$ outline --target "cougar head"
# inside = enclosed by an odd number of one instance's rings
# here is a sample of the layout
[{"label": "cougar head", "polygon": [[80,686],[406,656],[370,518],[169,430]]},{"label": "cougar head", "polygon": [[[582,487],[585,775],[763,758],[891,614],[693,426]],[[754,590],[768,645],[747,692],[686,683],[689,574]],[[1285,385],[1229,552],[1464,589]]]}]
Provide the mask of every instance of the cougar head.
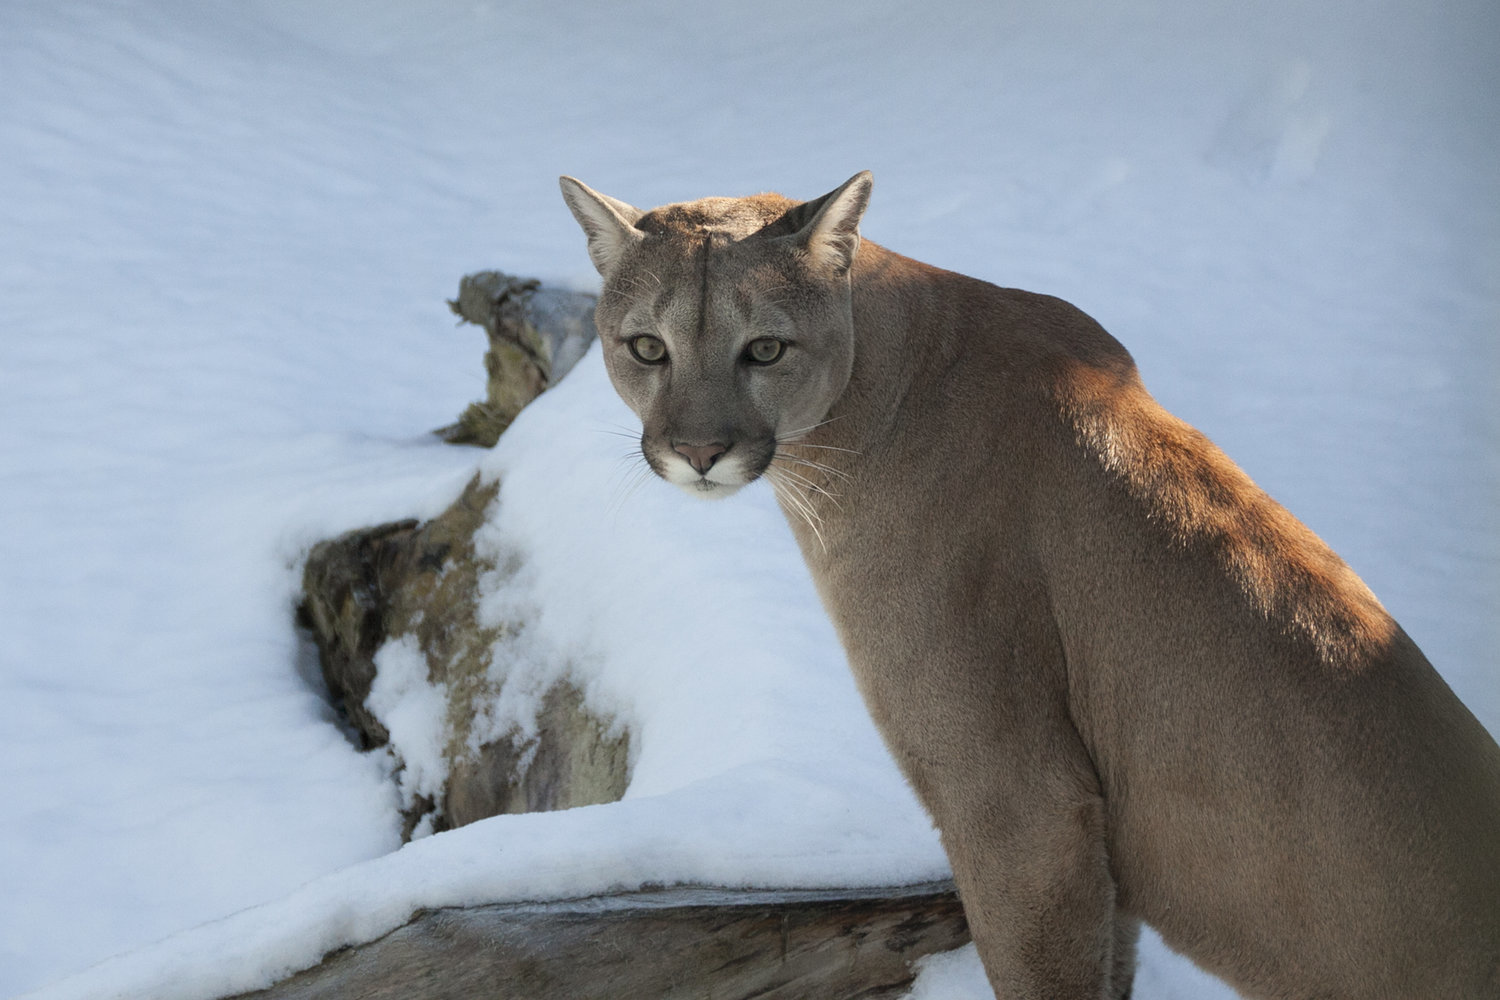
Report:
[{"label": "cougar head", "polygon": [[822,198],[800,204],[777,195],[707,199],[644,211],[601,194],[570,177],[560,178],[564,199],[587,236],[589,253],[604,282],[595,318],[609,375],[617,391],[642,421],[641,450],[650,468],[669,482],[703,497],[728,496],[766,472],[780,444],[790,443],[822,422],[848,382],[854,358],[850,274],[859,243],[858,228],[873,181],[864,171]]}]

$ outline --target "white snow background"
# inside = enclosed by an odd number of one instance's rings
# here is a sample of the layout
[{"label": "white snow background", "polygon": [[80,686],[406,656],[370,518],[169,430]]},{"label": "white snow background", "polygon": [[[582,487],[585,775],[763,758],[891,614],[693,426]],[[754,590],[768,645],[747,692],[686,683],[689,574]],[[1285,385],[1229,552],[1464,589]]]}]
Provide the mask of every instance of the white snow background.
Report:
[{"label": "white snow background", "polygon": [[[1492,732],[1500,728],[1500,410],[1500,8],[1490,0],[1340,2],[1159,0],[701,4],[339,0],[18,0],[0,6],[0,995],[203,997],[262,985],[338,944],[383,934],[419,906],[567,895],[678,881],[772,886],[880,884],[942,875],[937,841],[876,741],[779,516],[763,491],[709,506],[650,481],[631,491],[624,411],[592,354],[489,453],[440,445],[427,434],[483,394],[480,332],[455,326],[444,302],[465,272],[492,267],[593,288],[582,237],[556,192],[560,172],[639,205],[769,189],[812,198],[867,167],[877,179],[865,235],[926,262],[1072,299],[1128,345],[1157,397],[1209,435],[1353,564]],[[437,514],[479,464],[505,478],[492,541],[520,553],[527,568],[496,600],[536,611],[529,639],[540,660],[563,663],[638,734],[634,782],[620,804],[495,819],[399,847],[396,788],[383,753],[359,754],[338,730],[291,624],[302,556],[315,540],[386,519]],[[1142,1000],[1230,995],[1150,940],[1136,990]],[[927,963],[913,999],[989,997],[970,948]]]}]

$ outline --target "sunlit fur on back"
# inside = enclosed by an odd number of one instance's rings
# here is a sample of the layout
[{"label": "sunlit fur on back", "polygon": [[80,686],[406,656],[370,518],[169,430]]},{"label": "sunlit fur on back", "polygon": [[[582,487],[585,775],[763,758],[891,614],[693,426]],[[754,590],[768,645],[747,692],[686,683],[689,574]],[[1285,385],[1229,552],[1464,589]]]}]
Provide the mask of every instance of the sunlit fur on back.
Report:
[{"label": "sunlit fur on back", "polygon": [[1060,300],[1003,288],[917,263],[859,238],[872,181],[862,173],[825,197],[801,204],[772,195],[699,201],[643,212],[565,178],[563,190],[605,283],[597,320],[612,382],[643,421],[642,453],[659,475],[700,496],[723,496],[762,476],[772,481],[877,726],[941,831],[981,956],[998,997],[1115,999],[1130,994],[1138,921],[1252,998],[1500,997],[1500,750],[1350,568],[1199,433],[1160,408],[1142,386],[1128,353],[1088,317]]},{"label": "sunlit fur on back", "polygon": [[1077,374],[1058,392],[1065,416],[1078,433],[1079,441],[1129,492],[1149,515],[1180,544],[1205,547],[1265,619],[1306,636],[1327,665],[1354,667],[1390,643],[1396,625],[1361,580],[1305,526],[1256,487],[1245,474],[1193,428],[1162,411],[1142,393],[1134,377],[1114,378]]}]

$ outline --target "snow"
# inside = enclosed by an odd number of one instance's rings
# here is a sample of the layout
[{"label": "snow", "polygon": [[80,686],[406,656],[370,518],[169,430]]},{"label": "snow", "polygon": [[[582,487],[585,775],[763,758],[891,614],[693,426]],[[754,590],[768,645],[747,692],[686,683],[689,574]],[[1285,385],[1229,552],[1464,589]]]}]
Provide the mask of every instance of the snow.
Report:
[{"label": "snow", "polygon": [[[1040,6],[874,2],[730,5],[250,0],[70,0],[0,6],[0,607],[0,995],[191,997],[250,987],[398,924],[417,907],[600,892],[662,882],[738,885],[875,885],[941,874],[935,837],[875,739],[778,515],[761,490],[708,506],[635,473],[625,414],[592,354],[488,453],[445,446],[425,435],[483,393],[478,331],[456,330],[444,303],[463,273],[494,266],[584,288],[596,280],[555,184],[562,172],[638,205],[771,188],[810,198],[868,167],[877,178],[865,234],[930,263],[1072,299],[1129,345],[1157,397],[1203,430],[1352,563],[1492,732],[1500,731],[1500,339],[1500,71],[1492,58],[1500,12],[1489,0],[1231,4],[1183,0],[1071,0]],[[383,754],[360,754],[339,731],[291,624],[301,559],[312,542],[364,524],[440,512],[477,468],[504,481],[488,543],[519,558],[520,573],[490,591],[491,614],[528,610],[528,633],[509,648],[527,670],[496,718],[521,719],[537,686],[564,673],[632,730],[635,772],[622,803],[484,822],[398,847],[400,794]],[[1146,1000],[1229,994],[1148,939],[1136,994]],[[914,996],[986,997],[971,950],[927,962]]]},{"label": "snow", "polygon": [[445,684],[430,682],[427,662],[414,635],[405,635],[385,642],[374,654],[376,674],[364,703],[387,730],[389,737],[387,752],[399,765],[397,780],[403,809],[410,809],[419,797],[439,798],[448,777],[448,758],[443,754],[448,741],[448,692]]}]

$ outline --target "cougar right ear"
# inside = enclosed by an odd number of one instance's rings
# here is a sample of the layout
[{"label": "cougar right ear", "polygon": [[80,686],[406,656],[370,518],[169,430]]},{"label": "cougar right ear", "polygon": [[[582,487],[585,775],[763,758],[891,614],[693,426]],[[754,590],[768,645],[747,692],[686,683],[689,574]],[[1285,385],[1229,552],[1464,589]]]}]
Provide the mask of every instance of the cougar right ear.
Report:
[{"label": "cougar right ear", "polygon": [[567,205],[587,236],[590,258],[601,275],[606,275],[623,253],[642,239],[644,234],[634,228],[634,224],[644,213],[630,205],[597,192],[570,176],[562,176],[559,183]]},{"label": "cougar right ear", "polygon": [[850,272],[860,241],[858,225],[868,203],[873,182],[872,174],[867,170],[858,173],[832,192],[803,206],[801,211],[812,215],[794,237],[815,264],[841,276]]}]

